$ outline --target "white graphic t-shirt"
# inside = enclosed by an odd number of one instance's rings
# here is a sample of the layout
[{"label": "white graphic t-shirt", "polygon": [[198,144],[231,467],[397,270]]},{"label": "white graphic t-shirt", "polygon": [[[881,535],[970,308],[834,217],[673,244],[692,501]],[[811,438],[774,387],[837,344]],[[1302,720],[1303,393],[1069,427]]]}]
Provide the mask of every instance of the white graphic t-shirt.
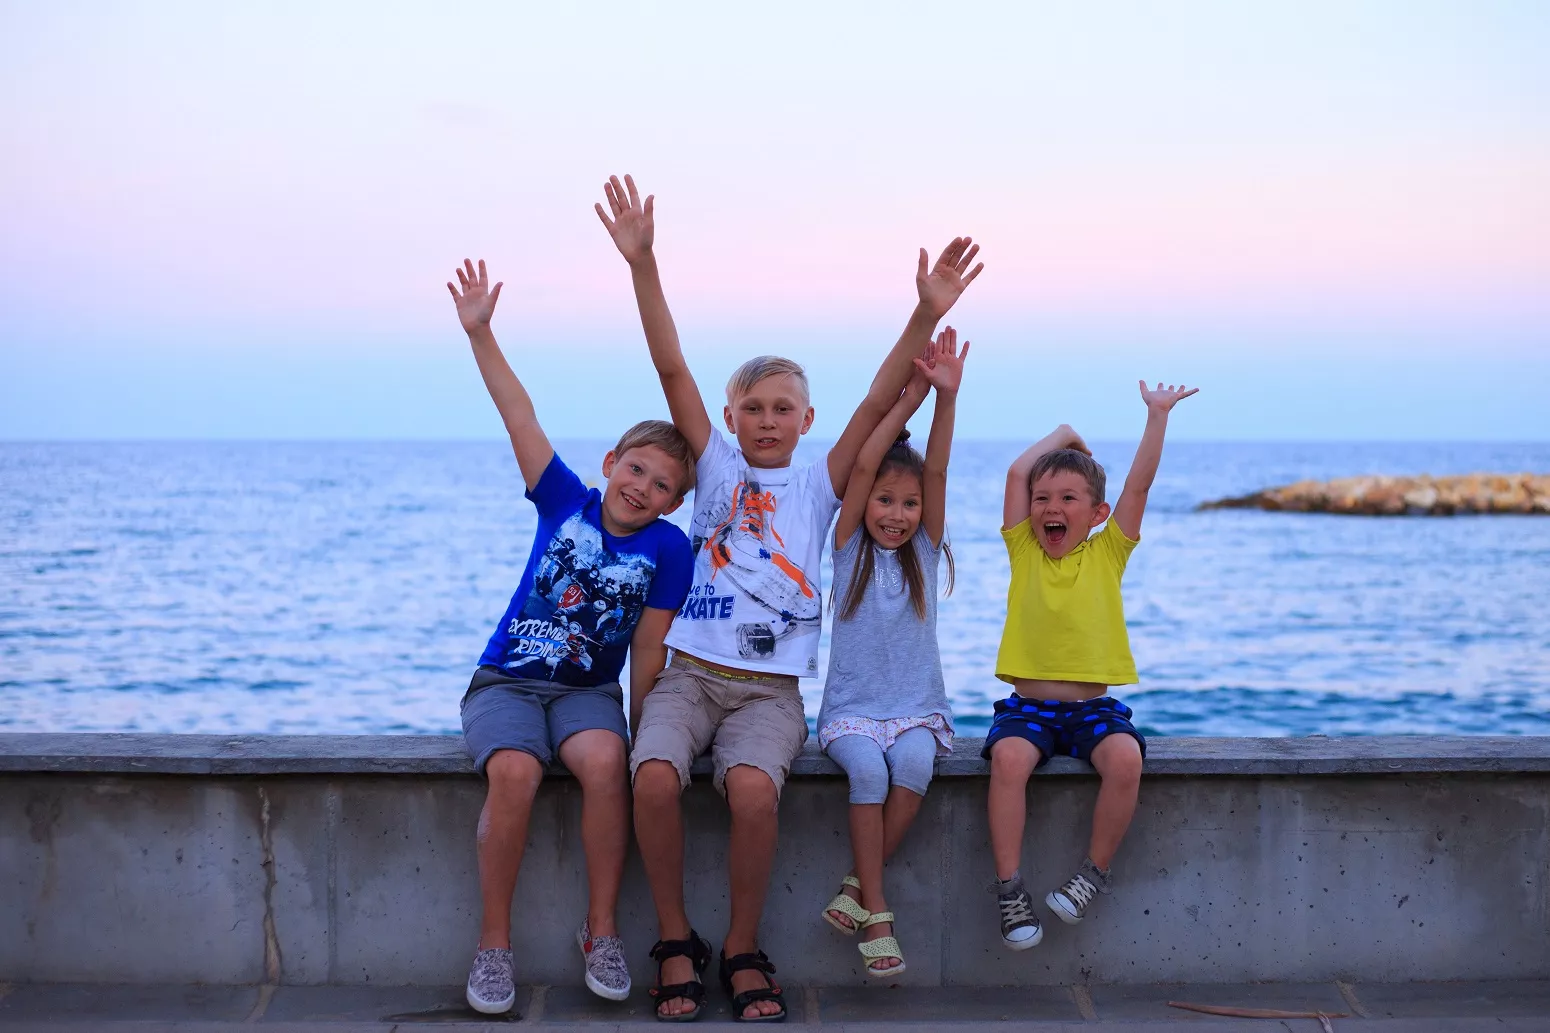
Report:
[{"label": "white graphic t-shirt", "polygon": [[821,559],[830,526],[841,503],[834,493],[825,458],[805,466],[770,470],[748,467],[741,454],[719,431],[713,430],[699,462],[690,537],[694,553],[693,581],[686,601],[673,622],[666,639],[668,646],[728,667],[803,677],[816,676],[822,610]]}]

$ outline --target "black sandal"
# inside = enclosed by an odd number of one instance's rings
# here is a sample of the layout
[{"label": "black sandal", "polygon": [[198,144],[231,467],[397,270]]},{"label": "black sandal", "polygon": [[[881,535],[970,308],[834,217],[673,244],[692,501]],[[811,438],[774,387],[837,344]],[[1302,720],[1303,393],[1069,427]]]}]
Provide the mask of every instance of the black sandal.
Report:
[{"label": "black sandal", "polygon": [[[721,982],[726,993],[732,999],[733,1020],[741,1022],[784,1022],[787,1016],[787,1010],[782,990],[770,976],[777,970],[762,950],[755,953],[744,953],[729,958],[722,952],[719,968]],[[768,986],[737,993],[733,991],[732,975],[737,972],[750,969],[759,971],[765,975]],[[763,1001],[775,1001],[781,1009],[774,1014],[745,1017],[744,1012],[748,1005]]]},{"label": "black sandal", "polygon": [[[708,941],[700,937],[691,929],[689,938],[681,940],[660,940],[652,947],[649,956],[658,963],[657,984],[647,991],[657,1006],[673,998],[686,998],[695,1005],[694,1010],[676,1015],[663,1015],[657,1007],[652,1008],[658,1022],[693,1022],[703,1013],[706,993],[702,978],[711,961],[711,948]],[[662,962],[676,957],[688,957],[691,961],[695,975],[692,981],[668,985],[661,985]]]}]

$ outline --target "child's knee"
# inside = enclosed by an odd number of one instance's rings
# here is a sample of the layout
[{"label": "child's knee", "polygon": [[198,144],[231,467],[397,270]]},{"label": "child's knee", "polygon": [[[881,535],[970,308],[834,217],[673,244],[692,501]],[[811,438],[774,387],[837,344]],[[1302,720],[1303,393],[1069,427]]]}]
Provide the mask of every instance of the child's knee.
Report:
[{"label": "child's knee", "polygon": [[835,739],[827,748],[830,756],[846,773],[849,783],[848,802],[853,805],[881,805],[886,799],[889,783],[889,766],[881,747],[864,735],[846,735]]},{"label": "child's knee", "polygon": [[936,739],[927,729],[914,729],[900,737],[887,753],[890,783],[924,797],[933,776],[936,747]]},{"label": "child's knee", "polygon": [[729,809],[734,819],[751,820],[772,817],[778,811],[779,791],[770,775],[758,768],[747,765],[736,765],[729,768],[724,777],[724,787]]},{"label": "child's knee", "polygon": [[1012,781],[1026,782],[1043,757],[1039,748],[1025,739],[1009,737],[997,741],[990,749],[991,778],[993,782]]},{"label": "child's knee", "polygon": [[491,795],[510,796],[533,795],[541,782],[544,771],[543,766],[535,756],[522,750],[512,749],[499,749],[492,754],[485,765],[485,773],[489,783]]},{"label": "child's knee", "polygon": [[641,762],[635,770],[633,786],[636,805],[651,808],[666,806],[676,806],[682,790],[682,782],[678,770],[672,762],[659,759],[649,759]]},{"label": "child's knee", "polygon": [[1139,784],[1143,766],[1143,755],[1135,737],[1125,733],[1116,733],[1105,738],[1093,750],[1091,762],[1104,782],[1112,784]]},{"label": "child's knee", "polygon": [[623,740],[611,731],[590,730],[575,734],[561,746],[560,756],[567,769],[584,785],[611,783],[622,783],[627,765],[627,758]]}]

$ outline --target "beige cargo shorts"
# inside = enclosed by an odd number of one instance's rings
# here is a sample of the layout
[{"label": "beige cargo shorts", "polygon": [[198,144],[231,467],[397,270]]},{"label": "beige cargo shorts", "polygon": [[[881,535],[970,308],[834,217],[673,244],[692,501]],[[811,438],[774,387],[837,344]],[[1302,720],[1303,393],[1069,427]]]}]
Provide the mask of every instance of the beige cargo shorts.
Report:
[{"label": "beige cargo shorts", "polygon": [[779,675],[757,678],[737,678],[721,675],[676,655],[643,701],[642,716],[630,758],[631,780],[642,763],[652,760],[672,762],[683,788],[688,788],[692,761],[710,747],[716,790],[724,795],[727,769],[741,764],[753,767],[769,775],[779,795],[793,762],[809,734],[796,677]]}]

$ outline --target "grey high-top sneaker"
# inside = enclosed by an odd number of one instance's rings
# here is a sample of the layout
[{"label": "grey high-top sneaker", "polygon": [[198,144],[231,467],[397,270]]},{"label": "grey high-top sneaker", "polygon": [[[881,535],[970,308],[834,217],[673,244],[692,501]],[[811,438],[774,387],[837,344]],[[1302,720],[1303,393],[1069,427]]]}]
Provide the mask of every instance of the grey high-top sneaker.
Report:
[{"label": "grey high-top sneaker", "polygon": [[515,989],[512,951],[508,948],[490,948],[477,951],[469,976],[466,989],[466,999],[471,1008],[483,1014],[503,1014],[511,1009],[515,1000]]},{"label": "grey high-top sneaker", "polygon": [[1024,886],[1020,873],[1005,881],[996,880],[991,887],[997,893],[1001,935],[1004,944],[1009,950],[1022,951],[1036,946],[1041,942],[1043,933],[1041,924],[1034,910],[1033,901]]},{"label": "grey high-top sneaker", "polygon": [[1074,925],[1082,921],[1091,906],[1099,895],[1111,892],[1111,881],[1109,872],[1097,868],[1090,858],[1085,858],[1079,870],[1062,887],[1049,893],[1045,901],[1048,908],[1065,923]]}]

